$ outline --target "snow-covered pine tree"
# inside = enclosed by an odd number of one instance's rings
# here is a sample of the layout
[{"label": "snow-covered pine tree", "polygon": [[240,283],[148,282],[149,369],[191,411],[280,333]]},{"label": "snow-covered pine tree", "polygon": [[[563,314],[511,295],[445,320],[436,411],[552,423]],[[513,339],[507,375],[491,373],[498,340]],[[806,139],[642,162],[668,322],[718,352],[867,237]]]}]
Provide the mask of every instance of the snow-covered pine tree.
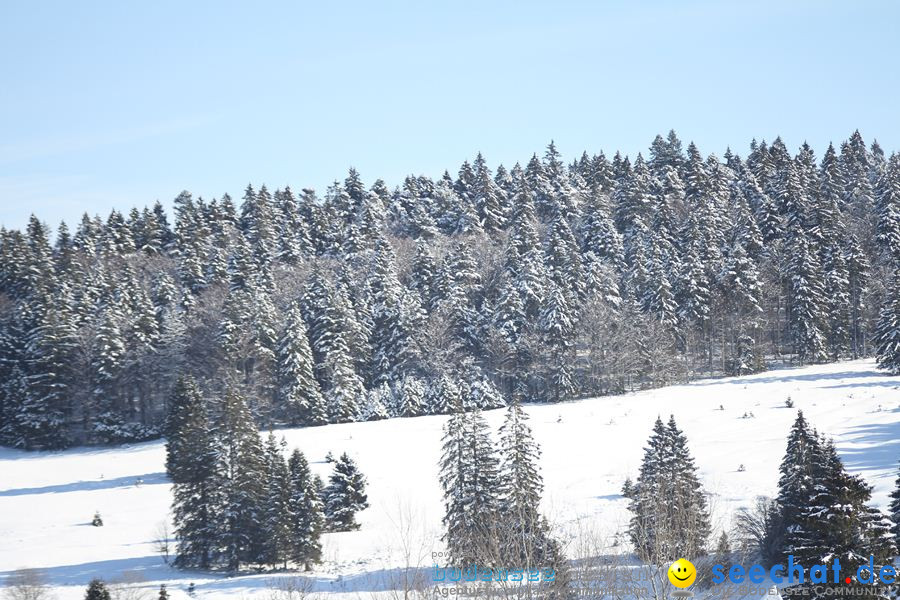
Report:
[{"label": "snow-covered pine tree", "polygon": [[895,154],[891,158],[887,167],[878,179],[875,190],[877,217],[877,240],[895,266],[900,266],[900,155]]},{"label": "snow-covered pine tree", "polygon": [[366,392],[364,402],[359,415],[360,420],[365,421],[380,420],[390,418],[396,404],[394,392],[388,384],[384,384],[370,389]]},{"label": "snow-covered pine tree", "polygon": [[98,579],[94,579],[90,581],[85,594],[85,600],[112,600],[112,597],[108,588],[102,580]]},{"label": "snow-covered pine tree", "polygon": [[460,388],[450,376],[446,374],[442,374],[437,378],[432,380],[426,392],[426,405],[428,414],[448,414],[462,411],[463,401]]},{"label": "snow-covered pine tree", "polygon": [[876,360],[879,367],[886,370],[892,374],[900,374],[900,267],[895,272],[892,282],[883,302],[875,332],[874,342],[876,349]]},{"label": "snow-covered pine tree", "polygon": [[173,511],[178,553],[174,563],[177,567],[206,569],[211,567],[215,558],[218,530],[218,511],[221,507],[219,491],[216,485],[216,447],[207,411],[206,402],[194,381],[186,376],[178,380],[172,393],[171,408],[166,427],[167,445],[166,470],[173,483]]},{"label": "snow-covered pine tree", "polygon": [[547,397],[556,402],[566,397],[574,390],[573,371],[573,356],[575,324],[570,303],[563,289],[556,285],[551,284],[545,306],[540,316],[540,329],[546,352],[545,363],[545,386]]},{"label": "snow-covered pine tree", "polygon": [[372,371],[374,385],[396,383],[417,361],[417,354],[413,340],[414,330],[412,321],[416,318],[414,313],[422,310],[418,307],[412,308],[404,303],[405,292],[396,273],[396,258],[391,244],[382,237],[376,244],[373,265],[368,277],[370,290],[373,301],[373,328],[372,335],[373,357]]},{"label": "snow-covered pine tree", "polygon": [[890,494],[891,501],[889,505],[889,512],[891,520],[893,524],[892,532],[895,540],[895,544],[900,548],[900,469],[898,469],[898,475],[895,481],[894,488]]},{"label": "snow-covered pine tree", "polygon": [[445,513],[443,518],[444,532],[443,539],[454,562],[460,565],[473,558],[475,551],[471,542],[471,533],[475,526],[471,513],[468,509],[468,498],[469,490],[466,435],[467,414],[460,410],[453,413],[443,427],[442,448],[439,477],[444,497]]},{"label": "snow-covered pine tree", "polygon": [[489,234],[494,234],[506,225],[506,216],[504,212],[505,202],[503,196],[503,190],[498,187],[494,181],[489,167],[480,152],[479,152],[473,164],[474,170],[469,192],[479,217],[481,228]]},{"label": "snow-covered pine tree", "polygon": [[280,565],[286,568],[292,549],[292,529],[295,517],[290,510],[290,503],[293,492],[289,470],[283,454],[284,440],[279,443],[271,431],[264,446],[264,472],[262,505],[260,525],[263,531],[261,553],[257,561],[274,567]]},{"label": "snow-covered pine tree", "polygon": [[462,371],[467,374],[465,383],[460,392],[463,397],[463,407],[486,410],[504,407],[508,404],[502,394],[482,369],[473,363],[466,363]]},{"label": "snow-covered pine tree", "polygon": [[806,234],[801,232],[793,236],[789,241],[790,255],[788,269],[790,292],[790,317],[789,326],[796,356],[801,364],[820,362],[826,357],[825,337],[823,333],[824,299],[819,261],[813,252]]},{"label": "snow-covered pine tree", "polygon": [[783,527],[780,531],[771,531],[769,545],[779,550],[776,560],[781,561],[789,553],[786,541],[788,537],[802,535],[801,513],[809,499],[815,475],[813,471],[813,456],[820,451],[818,439],[806,420],[802,411],[798,411],[795,421],[788,436],[786,452],[779,469],[780,475],[777,502]]},{"label": "snow-covered pine tree", "polygon": [[356,514],[369,506],[366,492],[366,478],[360,473],[356,463],[344,452],[335,464],[334,469],[329,479],[329,484],[325,490],[325,517],[328,528],[332,531],[348,531],[357,529],[361,526],[356,521]]},{"label": "snow-covered pine tree", "polygon": [[816,436],[816,443],[806,457],[810,462],[807,467],[812,476],[803,486],[804,498],[793,525],[785,531],[785,552],[794,556],[794,561],[802,565],[823,564],[829,566],[839,559],[843,572],[854,573],[873,556],[877,571],[882,565],[891,563],[896,551],[890,531],[890,524],[878,510],[866,505],[871,496],[871,487],[860,477],[846,472],[832,441]]},{"label": "snow-covered pine tree", "polygon": [[396,416],[407,417],[423,414],[425,407],[425,397],[426,391],[424,383],[418,378],[409,375],[402,378],[395,387],[393,394],[396,405],[395,410]]},{"label": "snow-covered pine tree", "polygon": [[308,463],[303,453],[295,449],[288,462],[290,478],[290,497],[288,505],[288,511],[290,518],[290,559],[297,564],[303,565],[305,570],[310,570],[312,565],[320,561],[322,551],[319,539],[324,527],[323,505],[315,479],[310,471]]},{"label": "snow-covered pine tree", "polygon": [[362,380],[356,370],[351,352],[353,343],[352,334],[360,329],[344,289],[327,279],[320,273],[311,279],[304,300],[304,314],[309,327],[309,338],[315,361],[316,377],[323,389],[330,422],[346,422],[354,420],[358,414],[364,391]]},{"label": "snow-covered pine tree", "polygon": [[[56,300],[48,298],[38,303],[33,302],[30,309],[35,322],[24,338],[27,375],[21,372],[25,386],[20,393],[10,395],[19,400],[17,409],[10,414],[9,426],[15,433],[15,445],[27,448],[61,448],[69,445],[70,439],[67,430],[67,423],[74,411],[72,385],[76,378],[73,369],[77,341],[75,318],[66,302],[66,297]],[[14,377],[10,382],[17,386],[17,381]]]},{"label": "snow-covered pine tree", "polygon": [[499,500],[496,489],[499,463],[490,435],[489,427],[480,411],[476,409],[468,413],[454,412],[444,427],[442,458],[440,464],[440,481],[444,491],[445,513],[443,521],[445,529],[444,538],[454,565],[483,564],[495,564],[499,551],[496,528],[499,515]]},{"label": "snow-covered pine tree", "polygon": [[629,535],[637,553],[644,559],[655,563],[669,561],[680,556],[698,556],[705,553],[710,530],[709,517],[704,493],[696,473],[696,467],[686,445],[686,439],[671,417],[667,426],[658,417],[646,448],[639,475],[631,490],[629,507],[632,517],[629,527]]},{"label": "snow-covered pine tree", "polygon": [[674,507],[672,529],[676,531],[682,528],[686,529],[675,542],[676,555],[691,556],[702,555],[706,548],[710,532],[709,515],[706,500],[706,494],[701,485],[697,473],[697,468],[687,446],[687,440],[682,431],[677,427],[674,416],[670,416],[667,426],[667,440],[670,450],[670,486]]},{"label": "snow-covered pine tree", "polygon": [[544,486],[538,465],[540,450],[527,423],[528,417],[518,402],[514,402],[508,407],[505,420],[500,429],[499,507],[501,518],[499,529],[501,544],[499,559],[502,564],[521,565],[525,568],[543,568],[560,563],[561,549],[557,541],[551,537],[546,518],[538,512]]},{"label": "snow-covered pine tree", "polygon": [[244,398],[235,389],[226,390],[221,409],[221,417],[216,430],[216,465],[215,484],[222,496],[222,504],[220,508],[217,547],[224,567],[233,572],[237,572],[242,564],[259,562],[264,542],[262,529],[259,525],[263,518],[265,462],[262,444],[250,411]]},{"label": "snow-covered pine tree", "polygon": [[324,400],[313,372],[313,358],[307,335],[306,325],[298,305],[294,304],[289,310],[278,345],[277,357],[278,365],[278,398],[280,406],[292,424],[317,425],[327,423],[328,419]]}]

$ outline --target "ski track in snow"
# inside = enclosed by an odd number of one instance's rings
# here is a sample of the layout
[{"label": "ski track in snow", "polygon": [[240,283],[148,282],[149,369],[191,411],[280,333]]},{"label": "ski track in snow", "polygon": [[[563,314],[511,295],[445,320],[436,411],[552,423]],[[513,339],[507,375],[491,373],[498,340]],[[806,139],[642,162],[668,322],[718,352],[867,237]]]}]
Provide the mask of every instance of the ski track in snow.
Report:
[{"label": "ski track in snow", "polygon": [[[684,432],[710,498],[714,530],[728,525],[733,511],[761,494],[773,495],[788,432],[799,408],[817,430],[833,437],[847,468],[874,485],[873,502],[884,509],[895,480],[900,448],[900,380],[877,372],[872,360],[860,360],[712,380],[630,394],[526,407],[536,439],[542,448],[541,464],[546,490],[542,509],[565,536],[578,520],[609,534],[624,530],[628,515],[620,490],[626,475],[634,478],[655,418],[672,414]],[[231,577],[173,570],[165,565],[154,547],[155,530],[170,510],[170,485],[164,474],[164,442],[158,441],[113,448],[81,448],[52,453],[30,453],[0,448],[0,584],[15,568],[41,568],[60,599],[83,598],[85,584],[94,576],[110,581],[125,575],[141,579],[150,591],[166,582],[173,598],[185,598],[188,582],[195,582],[198,597],[262,597],[275,574],[250,574]],[[327,478],[331,466],[323,460],[327,452],[350,452],[368,479],[370,508],[360,514],[361,531],[324,535],[324,563],[309,574],[314,590],[335,597],[368,597],[399,575],[399,523],[411,523],[416,547],[414,559],[426,569],[434,563],[430,552],[440,550],[442,502],[437,476],[443,415],[276,431],[306,453],[314,471]],[[503,409],[485,413],[495,432],[503,419]],[[95,511],[100,511],[106,526],[95,529],[89,523]],[[788,395],[794,402],[794,410],[784,407]]]}]

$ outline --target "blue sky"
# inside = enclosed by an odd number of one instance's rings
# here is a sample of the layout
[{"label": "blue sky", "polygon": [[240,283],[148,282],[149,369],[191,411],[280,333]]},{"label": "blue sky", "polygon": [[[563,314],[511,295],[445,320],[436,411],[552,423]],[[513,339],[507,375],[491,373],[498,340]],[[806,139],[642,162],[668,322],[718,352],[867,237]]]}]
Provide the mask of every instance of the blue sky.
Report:
[{"label": "blue sky", "polygon": [[722,153],[729,144],[743,156],[751,139],[781,135],[792,150],[807,139],[820,155],[830,140],[840,141],[858,127],[868,143],[876,137],[888,153],[900,146],[899,2],[762,1],[420,2],[4,2],[0,15],[0,224],[20,228],[32,212],[47,222],[76,221],[83,211],[101,213],[172,199],[183,188],[208,198],[228,192],[239,197],[246,184],[323,188],[355,165],[367,184],[381,176],[393,187],[409,172],[436,176],[482,150],[491,165],[523,161],[553,138],[567,159],[583,151],[645,151],[655,134],[674,128],[684,140],[696,140],[702,152]]}]

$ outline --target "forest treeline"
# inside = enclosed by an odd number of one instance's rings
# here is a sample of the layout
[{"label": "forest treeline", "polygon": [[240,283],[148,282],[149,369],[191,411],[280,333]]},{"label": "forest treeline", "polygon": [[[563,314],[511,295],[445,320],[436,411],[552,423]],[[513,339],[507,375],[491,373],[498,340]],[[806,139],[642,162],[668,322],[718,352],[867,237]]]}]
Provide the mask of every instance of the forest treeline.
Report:
[{"label": "forest treeline", "polygon": [[172,389],[180,376],[193,377],[210,397],[223,398],[232,390],[244,395],[259,426],[307,425],[448,412],[460,402],[466,409],[499,407],[511,401],[553,401],[661,385],[700,376],[756,372],[774,360],[800,364],[876,354],[882,367],[900,369],[900,295],[895,274],[900,256],[900,156],[887,157],[876,142],[867,147],[858,132],[819,159],[805,143],[795,155],[780,141],[753,143],[745,160],[733,153],[705,156],[672,133],[654,139],[647,158],[585,154],[566,165],[553,143],[522,166],[490,168],[482,155],[441,177],[409,176],[393,191],[380,179],[367,186],[355,169],[319,197],[313,190],[247,188],[239,204],[227,195],[210,201],[181,192],[170,215],[161,205],[83,219],[72,230],[63,222],[54,231],[34,216],[24,230],[0,230],[0,443],[22,448],[47,448],[148,439],[160,435]]}]

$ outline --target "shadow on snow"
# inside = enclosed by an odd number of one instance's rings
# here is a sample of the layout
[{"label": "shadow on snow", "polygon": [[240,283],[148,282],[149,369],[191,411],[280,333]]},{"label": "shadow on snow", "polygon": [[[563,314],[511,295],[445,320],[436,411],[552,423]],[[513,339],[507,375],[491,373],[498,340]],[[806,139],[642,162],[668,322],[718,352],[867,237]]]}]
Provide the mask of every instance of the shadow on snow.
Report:
[{"label": "shadow on snow", "polygon": [[91,491],[126,487],[135,486],[140,479],[142,485],[149,485],[170,483],[164,472],[138,475],[132,475],[115,478],[89,481],[82,481],[38,487],[0,490],[0,497],[7,497],[37,494],[64,493],[82,491]]}]

